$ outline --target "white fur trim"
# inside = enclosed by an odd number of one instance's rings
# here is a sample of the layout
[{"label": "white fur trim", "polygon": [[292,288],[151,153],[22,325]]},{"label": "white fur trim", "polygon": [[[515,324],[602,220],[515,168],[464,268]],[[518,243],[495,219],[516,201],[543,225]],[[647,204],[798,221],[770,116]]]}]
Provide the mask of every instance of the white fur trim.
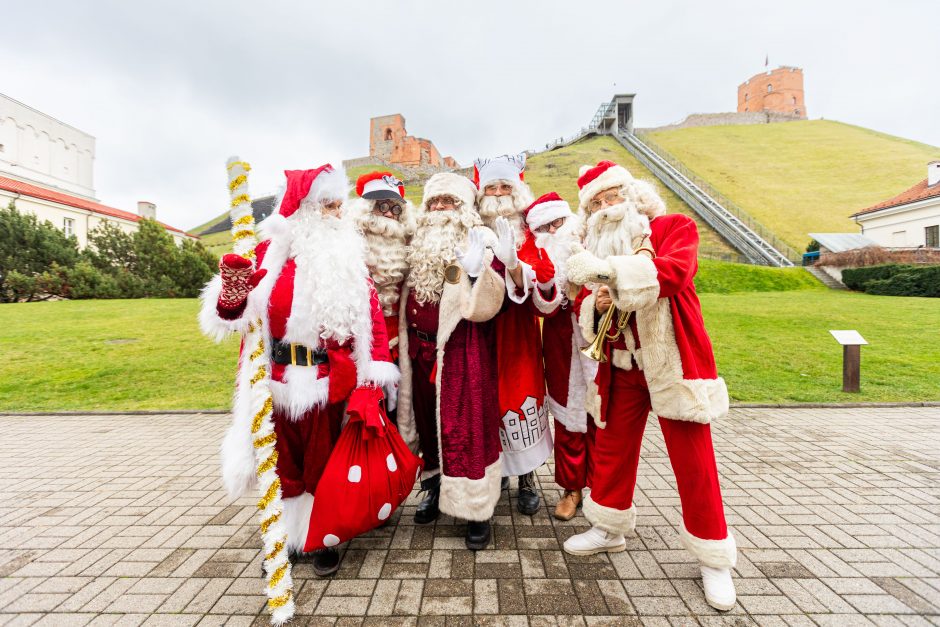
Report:
[{"label": "white fur trim", "polygon": [[563,297],[562,291],[554,284],[554,279],[548,284],[549,290],[543,290],[553,292],[552,298],[545,298],[541,284],[538,284],[537,288],[532,291],[532,297],[533,303],[538,311],[543,314],[549,315],[556,311],[561,304]]},{"label": "white fur trim", "polygon": [[585,497],[583,503],[583,512],[587,520],[594,526],[610,533],[632,536],[635,532],[636,518],[636,508],[634,504],[625,510],[618,510],[598,504],[589,492]]},{"label": "white fur trim", "polygon": [[[679,537],[682,544],[702,565],[714,568],[735,568],[737,557],[736,541],[730,531],[725,539],[719,540],[702,539],[694,536],[686,529],[685,525],[681,522]],[[585,514],[588,512],[585,505]]]},{"label": "white fur trim", "polygon": [[401,376],[400,370],[394,363],[381,361],[371,361],[366,367],[364,376],[367,381],[379,387],[399,383]]},{"label": "white fur trim", "polygon": [[465,209],[473,210],[476,199],[476,189],[472,181],[466,177],[458,174],[447,172],[435,173],[426,183],[424,189],[421,210],[427,211],[426,201],[436,196],[449,195],[457,197],[463,204]]},{"label": "white fur trim", "polygon": [[611,295],[615,305],[620,311],[635,311],[653,304],[658,299],[660,290],[657,268],[651,259],[644,254],[635,255],[613,256],[606,258],[615,271],[614,281],[611,287]]},{"label": "white fur trim", "polygon": [[351,188],[344,169],[341,166],[328,172],[322,172],[315,178],[307,195],[306,198],[315,202],[323,200],[341,200],[345,201],[349,196]]},{"label": "white fur trim", "polygon": [[683,379],[682,363],[677,344],[669,299],[662,298],[657,300],[654,306],[636,310],[637,326],[643,358],[643,368],[650,394],[653,413],[660,417],[706,424],[727,414],[729,402],[726,384],[720,376],[714,379]]},{"label": "white fur trim", "polygon": [[572,216],[571,209],[567,202],[563,201],[550,201],[538,204],[530,209],[526,215],[526,222],[530,229],[534,230],[555,220],[563,217],[567,218]]},{"label": "white fur trim", "polygon": [[296,497],[282,499],[285,524],[287,535],[286,549],[302,552],[305,545],[310,524],[310,520],[314,499],[312,494],[305,492]]},{"label": "white fur trim", "polygon": [[317,378],[319,368],[315,366],[295,366],[289,365],[285,367],[284,381],[271,380],[270,387],[275,407],[286,413],[289,418],[294,421],[302,419],[306,412],[314,408],[324,407],[327,403],[329,392],[329,377]]},{"label": "white fur trim", "polygon": [[578,320],[578,326],[587,346],[596,339],[596,322],[595,307],[596,297],[593,292],[583,299],[580,310]]},{"label": "white fur trim", "polygon": [[[257,484],[257,478],[255,470],[255,456],[251,428],[251,413],[245,406],[249,400],[243,399],[240,403],[238,397],[240,390],[236,392],[235,410],[232,423],[227,430],[223,438],[220,448],[221,476],[227,493],[231,499],[240,498],[254,489]],[[251,394],[249,389],[245,394]]]},{"label": "white fur trim", "polygon": [[624,370],[631,370],[633,366],[632,361],[632,353],[628,350],[614,348],[612,352],[612,356],[611,360],[612,366]]},{"label": "white fur trim", "polygon": [[247,330],[248,320],[243,316],[233,320],[225,320],[218,315],[217,306],[222,287],[221,276],[217,274],[209,281],[200,293],[200,310],[198,318],[201,331],[208,337],[218,343],[233,333],[243,333]]},{"label": "white fur trim", "polygon": [[398,326],[400,383],[398,390],[398,402],[397,425],[399,432],[409,449],[416,455],[419,450],[419,439],[417,431],[412,401],[412,372],[409,354],[409,341],[407,327],[407,313],[405,309],[409,292],[406,282],[402,290],[401,302],[402,306],[400,313]]},{"label": "white fur trim", "polygon": [[[626,169],[618,165],[609,168],[592,181],[579,190],[579,210],[585,211],[591,200],[599,193],[607,189],[622,187],[627,185],[635,179]],[[595,166],[586,166],[587,170]],[[582,170],[586,171],[583,166]]]},{"label": "white fur trim", "polygon": [[497,461],[487,467],[483,477],[479,479],[473,479],[462,477],[454,477],[441,474],[441,486],[439,506],[441,511],[457,518],[470,521],[488,521],[492,516],[501,492],[500,488],[502,473],[502,461],[501,456]]},{"label": "white fur trim", "polygon": [[517,294],[517,288],[516,284],[511,277],[508,269],[504,271],[504,276],[507,294],[510,300],[517,304],[521,304],[525,302],[531,292],[533,292],[536,281],[535,273],[529,264],[519,261],[519,266],[522,272],[522,279],[523,285],[518,290],[521,291],[521,295]]}]

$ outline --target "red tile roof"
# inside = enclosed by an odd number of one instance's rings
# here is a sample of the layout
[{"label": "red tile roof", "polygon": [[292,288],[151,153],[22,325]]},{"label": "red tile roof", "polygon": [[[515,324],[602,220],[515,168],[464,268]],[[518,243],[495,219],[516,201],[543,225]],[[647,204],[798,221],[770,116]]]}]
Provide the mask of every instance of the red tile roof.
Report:
[{"label": "red tile roof", "polygon": [[928,187],[926,178],[912,187],[898,195],[888,200],[853,214],[849,217],[854,217],[871,213],[884,209],[911,203],[933,197],[940,197],[940,183]]},{"label": "red tile roof", "polygon": [[[99,203],[21,181],[0,176],[0,189],[24,195],[90,211],[95,213],[123,219],[134,222],[141,221],[141,217],[137,214],[110,207]],[[182,230],[158,221],[158,223],[168,230],[195,237]]]}]

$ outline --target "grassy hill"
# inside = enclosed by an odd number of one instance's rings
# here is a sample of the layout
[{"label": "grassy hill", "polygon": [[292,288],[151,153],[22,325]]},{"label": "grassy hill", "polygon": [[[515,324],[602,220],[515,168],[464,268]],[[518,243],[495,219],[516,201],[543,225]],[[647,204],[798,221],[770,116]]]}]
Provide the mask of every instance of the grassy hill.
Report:
[{"label": "grassy hill", "polygon": [[750,214],[798,251],[804,250],[809,240],[808,232],[858,232],[859,228],[849,217],[852,213],[892,197],[925,178],[925,166],[928,161],[940,158],[940,148],[833,121],[816,120],[760,125],[699,127],[649,133],[650,139],[680,161],[689,169]]}]

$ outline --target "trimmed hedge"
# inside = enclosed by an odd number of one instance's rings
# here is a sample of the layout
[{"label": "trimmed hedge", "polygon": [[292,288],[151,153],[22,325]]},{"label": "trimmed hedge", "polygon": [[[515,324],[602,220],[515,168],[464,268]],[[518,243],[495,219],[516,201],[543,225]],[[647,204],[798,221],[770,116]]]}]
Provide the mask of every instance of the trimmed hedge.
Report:
[{"label": "trimmed hedge", "polygon": [[940,265],[884,264],[880,265],[843,270],[842,282],[851,289],[877,295],[933,297],[940,297]]}]

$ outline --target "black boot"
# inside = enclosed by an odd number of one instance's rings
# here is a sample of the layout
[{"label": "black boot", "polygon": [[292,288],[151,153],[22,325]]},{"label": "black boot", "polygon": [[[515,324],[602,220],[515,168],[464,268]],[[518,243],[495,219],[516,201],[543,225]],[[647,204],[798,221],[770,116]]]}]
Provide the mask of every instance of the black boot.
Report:
[{"label": "black boot", "polygon": [[534,471],[518,477],[518,490],[517,508],[520,513],[531,516],[538,511],[540,504],[540,498],[536,488]]},{"label": "black boot", "polygon": [[508,491],[510,488],[509,481],[509,477],[502,477],[501,480],[501,491]]},{"label": "black boot", "polygon": [[480,550],[485,549],[489,542],[491,535],[491,525],[489,521],[468,521],[467,533],[465,540],[467,548],[471,550]]},{"label": "black boot", "polygon": [[438,519],[439,513],[440,481],[440,473],[421,481],[421,491],[426,491],[427,495],[417,506],[414,519],[416,524],[428,524]]},{"label": "black boot", "polygon": [[338,550],[334,548],[325,548],[313,552],[313,569],[316,575],[323,577],[331,575],[338,571],[340,562],[340,555]]}]

